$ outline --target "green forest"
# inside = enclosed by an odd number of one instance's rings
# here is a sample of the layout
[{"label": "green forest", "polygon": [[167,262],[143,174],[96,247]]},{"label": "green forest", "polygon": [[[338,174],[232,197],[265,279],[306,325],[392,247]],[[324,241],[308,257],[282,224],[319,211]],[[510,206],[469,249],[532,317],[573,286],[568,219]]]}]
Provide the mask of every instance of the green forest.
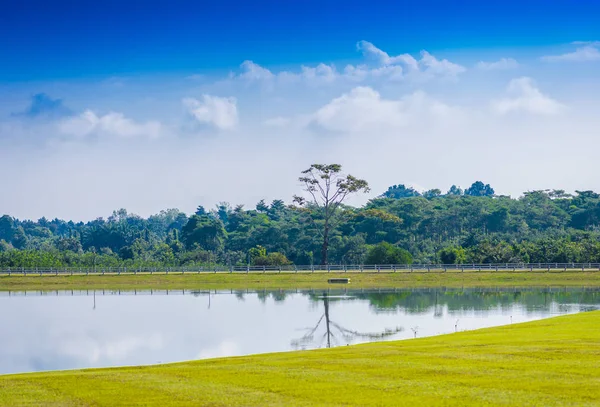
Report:
[{"label": "green forest", "polygon": [[[188,215],[177,209],[167,209],[146,219],[122,209],[116,210],[110,217],[83,222],[56,219],[20,220],[7,215],[0,217],[0,267],[143,267],[217,265],[240,266],[244,265],[377,264],[430,264],[544,262],[600,262],[600,195],[592,191],[578,191],[572,195],[560,190],[529,191],[517,198],[496,195],[490,185],[478,181],[465,190],[454,186],[444,194],[438,189],[422,192],[400,185],[394,185],[361,207],[346,206],[341,199],[333,206],[320,206],[318,197],[311,201],[295,197],[293,205],[277,199],[269,203],[262,200],[252,208],[222,202],[209,211],[200,205],[193,214]],[[367,183],[350,176],[335,184],[350,193],[367,188]],[[321,178],[300,178],[308,184],[306,191],[333,177],[321,175],[328,169],[338,173],[341,167],[318,167]],[[329,229],[327,236],[323,235],[325,223]],[[361,181],[357,184],[347,184],[348,180]]]}]

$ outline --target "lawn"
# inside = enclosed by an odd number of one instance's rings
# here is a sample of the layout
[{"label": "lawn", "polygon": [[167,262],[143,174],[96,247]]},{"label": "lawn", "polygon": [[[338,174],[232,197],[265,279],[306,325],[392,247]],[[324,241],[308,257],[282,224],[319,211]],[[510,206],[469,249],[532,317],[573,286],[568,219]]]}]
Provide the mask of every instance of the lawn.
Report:
[{"label": "lawn", "polygon": [[0,376],[0,405],[109,406],[129,405],[250,406],[435,406],[443,405],[596,406],[600,405],[600,310],[533,322],[405,341],[375,343],[312,351],[294,352],[208,360],[165,365]]},{"label": "lawn", "polygon": [[505,286],[600,286],[600,271],[569,271],[565,272],[555,271],[550,272],[536,271],[496,272],[475,272],[444,272],[352,273],[269,273],[231,274],[227,273],[173,274],[82,275],[43,275],[13,276],[4,275],[0,277],[0,290],[49,290],[72,289],[150,289],[154,288],[167,289],[317,289],[332,287],[326,280],[336,277],[349,277],[351,281],[348,287],[355,288],[383,288],[444,286],[448,287]]}]

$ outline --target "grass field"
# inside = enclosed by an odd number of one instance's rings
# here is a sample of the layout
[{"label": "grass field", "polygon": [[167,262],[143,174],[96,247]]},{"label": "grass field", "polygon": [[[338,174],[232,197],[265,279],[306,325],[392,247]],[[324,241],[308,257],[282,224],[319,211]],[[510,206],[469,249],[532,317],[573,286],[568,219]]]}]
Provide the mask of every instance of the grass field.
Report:
[{"label": "grass field", "polygon": [[437,272],[427,273],[423,272],[381,273],[266,273],[235,274],[223,273],[186,274],[88,275],[57,275],[0,276],[0,290],[46,290],[69,289],[150,289],[154,288],[167,289],[299,289],[319,289],[334,286],[327,283],[328,278],[341,277],[348,277],[352,280],[348,288],[379,288],[440,286],[453,287],[504,286],[600,286],[600,272],[595,271],[539,272],[519,271],[515,272]]},{"label": "grass field", "polygon": [[312,351],[293,352],[208,360],[165,365],[0,376],[0,405],[107,406],[137,405],[142,406],[345,406],[465,406],[469,405],[570,406],[600,406],[600,310],[533,322],[414,340],[376,343]]}]

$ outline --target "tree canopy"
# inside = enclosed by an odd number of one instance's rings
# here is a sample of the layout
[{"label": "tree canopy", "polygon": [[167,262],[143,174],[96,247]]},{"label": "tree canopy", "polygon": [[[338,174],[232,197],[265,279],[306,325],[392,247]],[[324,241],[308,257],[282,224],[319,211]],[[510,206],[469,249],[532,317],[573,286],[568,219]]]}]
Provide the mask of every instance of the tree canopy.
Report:
[{"label": "tree canopy", "polygon": [[[560,190],[529,191],[517,198],[494,195],[492,187],[482,182],[473,184],[464,194],[458,186],[443,194],[437,189],[401,197],[382,196],[372,199],[361,207],[352,207],[338,201],[328,201],[337,208],[330,214],[327,254],[328,264],[365,264],[373,261],[385,263],[405,261],[406,257],[394,257],[393,253],[408,252],[414,263],[573,262],[600,262],[600,195],[593,191],[577,191],[572,195]],[[145,266],[228,265],[282,265],[290,263],[308,265],[322,262],[324,207],[307,200],[303,205],[286,205],[285,200],[260,201],[254,209],[222,202],[212,209],[201,207],[190,216],[176,209],[168,209],[144,219],[121,208],[108,217],[82,222],[42,218],[37,220],[17,219],[7,215],[0,216],[0,267],[121,266],[141,265]]]}]

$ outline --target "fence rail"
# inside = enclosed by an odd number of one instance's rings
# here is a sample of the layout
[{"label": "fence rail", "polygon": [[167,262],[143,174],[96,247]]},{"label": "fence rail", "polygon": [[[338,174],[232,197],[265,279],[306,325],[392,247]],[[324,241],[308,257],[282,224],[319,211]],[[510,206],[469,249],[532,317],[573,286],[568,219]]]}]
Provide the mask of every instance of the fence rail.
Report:
[{"label": "fence rail", "polygon": [[600,263],[500,263],[496,264],[416,264],[408,265],[404,264],[380,265],[330,265],[322,266],[316,265],[258,266],[218,266],[204,267],[200,266],[166,267],[97,267],[93,268],[71,267],[16,267],[0,269],[0,275],[101,275],[108,274],[115,275],[128,274],[189,274],[212,273],[328,273],[384,273],[407,272],[481,272],[518,271],[542,272],[559,271],[600,271]]}]

